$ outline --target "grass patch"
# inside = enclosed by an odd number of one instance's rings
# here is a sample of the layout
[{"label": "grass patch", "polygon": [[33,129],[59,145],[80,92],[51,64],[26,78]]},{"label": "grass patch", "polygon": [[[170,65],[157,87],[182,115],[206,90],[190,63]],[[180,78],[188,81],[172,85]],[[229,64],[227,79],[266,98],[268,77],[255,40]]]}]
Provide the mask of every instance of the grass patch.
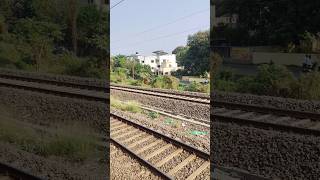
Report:
[{"label": "grass patch", "polygon": [[175,128],[177,128],[181,127],[181,124],[183,124],[179,121],[174,120],[170,118],[166,118],[164,121],[164,123]]},{"label": "grass patch", "polygon": [[142,110],[139,105],[140,104],[134,101],[122,102],[119,100],[111,97],[110,102],[112,107],[113,107],[120,110],[124,111],[128,111],[134,113],[138,113],[142,112]]},{"label": "grass patch", "polygon": [[160,116],[159,113],[152,111],[151,110],[148,114],[148,117],[152,119],[160,118],[158,117]]},{"label": "grass patch", "polygon": [[0,141],[1,141],[17,145],[21,149],[31,153],[37,154],[45,157],[52,156],[59,156],[67,158],[71,160],[82,161],[92,156],[96,151],[96,147],[95,142],[97,142],[96,138],[88,135],[86,131],[79,129],[72,128],[65,126],[61,128],[54,133],[42,133],[30,127],[26,127],[20,124],[16,121],[12,119],[0,119]]}]

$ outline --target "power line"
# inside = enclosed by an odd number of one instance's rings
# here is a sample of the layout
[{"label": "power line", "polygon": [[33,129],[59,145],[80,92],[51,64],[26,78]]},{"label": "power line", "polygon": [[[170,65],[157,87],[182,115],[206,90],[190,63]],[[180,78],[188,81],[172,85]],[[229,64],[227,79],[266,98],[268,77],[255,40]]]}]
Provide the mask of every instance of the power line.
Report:
[{"label": "power line", "polygon": [[122,0],[120,1],[111,7],[110,10],[118,5],[124,1],[126,0]]},{"label": "power line", "polygon": [[183,31],[170,34],[154,38],[147,40],[137,42],[133,43],[132,43],[128,46],[123,46],[125,47],[121,46],[115,47],[116,48],[122,48],[129,47],[133,45],[137,45],[138,43],[138,45],[146,43],[152,41],[166,38],[182,34],[186,34],[185,33],[190,31],[192,30],[206,28],[206,27],[209,28],[206,26],[201,26],[203,27],[198,28],[200,27],[193,28]]},{"label": "power line", "polygon": [[[137,33],[127,36],[128,37],[136,37],[141,35],[147,32],[154,31],[152,30],[158,29],[162,27],[164,27],[175,23],[188,18],[193,16],[210,10],[210,8],[205,8],[207,9],[203,9],[199,11],[197,11],[191,14],[181,17],[170,22],[159,25],[148,29],[141,32]],[[112,43],[115,43],[120,41],[122,40],[117,40]]]}]

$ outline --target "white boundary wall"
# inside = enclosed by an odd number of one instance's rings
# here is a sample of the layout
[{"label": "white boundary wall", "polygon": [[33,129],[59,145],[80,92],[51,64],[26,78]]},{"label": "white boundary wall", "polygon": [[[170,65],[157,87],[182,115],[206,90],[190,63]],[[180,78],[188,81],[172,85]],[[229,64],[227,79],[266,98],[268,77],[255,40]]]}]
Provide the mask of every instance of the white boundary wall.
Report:
[{"label": "white boundary wall", "polygon": [[[301,66],[304,61],[305,54],[295,53],[281,53],[253,52],[252,55],[252,60],[253,64],[269,63],[271,59],[275,64],[284,65],[294,65]],[[312,60],[313,62],[317,62],[320,63],[320,54],[311,54]]]}]

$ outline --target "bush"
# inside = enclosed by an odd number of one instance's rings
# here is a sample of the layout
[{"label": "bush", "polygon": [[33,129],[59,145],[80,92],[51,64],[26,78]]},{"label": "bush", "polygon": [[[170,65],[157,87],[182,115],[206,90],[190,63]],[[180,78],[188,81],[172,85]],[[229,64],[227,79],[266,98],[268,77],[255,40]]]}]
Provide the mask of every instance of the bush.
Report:
[{"label": "bush", "polygon": [[110,100],[111,106],[115,108],[123,111],[127,111],[135,113],[141,112],[142,110],[137,102],[133,101],[128,101],[130,102],[125,103],[113,98],[110,98]]},{"label": "bush", "polygon": [[176,78],[172,76],[159,76],[155,78],[152,83],[152,87],[157,88],[174,89],[178,89],[179,83],[179,79]]},{"label": "bush", "polygon": [[214,89],[228,92],[236,92],[237,88],[237,83],[233,81],[223,80],[218,79],[218,81],[217,79],[214,83],[214,87],[213,87]]},{"label": "bush", "polygon": [[300,89],[299,87],[300,91],[299,97],[304,99],[315,100],[320,100],[320,72],[313,72],[302,76],[299,80]]},{"label": "bush", "polygon": [[156,112],[151,111],[150,113],[149,111],[148,117],[151,117],[149,118],[155,119],[159,117],[159,114]]},{"label": "bush", "polygon": [[259,67],[257,76],[256,76],[255,80],[257,84],[258,85],[255,93],[259,94],[268,95],[278,96],[282,94],[286,96],[291,93],[289,91],[291,84],[294,80],[293,74],[284,66],[283,66],[272,64],[269,65],[263,65]]},{"label": "bush", "polygon": [[186,92],[187,91],[198,92],[209,93],[210,91],[210,85],[208,84],[205,85],[197,82],[191,82],[190,84],[185,87]]}]

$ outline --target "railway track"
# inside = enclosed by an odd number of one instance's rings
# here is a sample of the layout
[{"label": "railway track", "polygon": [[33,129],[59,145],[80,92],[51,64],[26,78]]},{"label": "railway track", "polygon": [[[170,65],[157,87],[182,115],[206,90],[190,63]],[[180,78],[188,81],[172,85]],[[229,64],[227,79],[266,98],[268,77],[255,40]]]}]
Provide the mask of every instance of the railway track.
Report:
[{"label": "railway track", "polygon": [[[263,107],[252,105],[215,101],[211,104],[213,105],[212,113],[215,119],[226,122],[230,122],[253,125],[265,128],[269,127],[277,129],[291,131],[299,133],[307,134],[320,135],[320,113],[279,109],[271,107]],[[63,96],[88,99],[96,101],[100,101],[107,102],[109,98],[107,94],[109,91],[107,87],[103,86],[93,86],[84,84],[64,82],[40,78],[34,78],[11,75],[4,75],[0,73],[0,85],[43,92],[56,94]],[[156,89],[153,90],[136,87],[127,87],[116,85],[111,85],[110,88],[111,89],[154,96],[194,102],[202,104],[210,104],[210,98],[207,96],[203,96],[195,94],[179,94],[172,92],[166,92]]]},{"label": "railway track", "polygon": [[229,122],[266,129],[273,129],[278,131],[291,132],[301,134],[309,135],[320,136],[320,113],[306,112],[294,111],[277,109],[273,108],[264,108],[256,106],[237,104],[224,103],[218,108],[212,109],[212,115],[216,121]]},{"label": "railway track", "polygon": [[120,147],[133,156],[161,177],[165,179],[185,179],[189,180],[194,179],[210,179],[210,156],[209,154],[184,143],[176,140],[150,129],[114,114],[111,114],[110,126],[111,130],[110,137],[111,142]]},{"label": "railway track", "polygon": [[42,178],[32,175],[31,174],[24,171],[20,169],[18,169],[7,164],[3,163],[0,162],[0,179],[7,180],[43,180]]},{"label": "railway track", "polygon": [[131,87],[127,87],[115,85],[111,85],[110,88],[111,89],[112,89],[129,92],[142,94],[154,96],[167,98],[186,101],[197,103],[206,104],[210,105],[210,97],[208,96],[202,96],[191,94],[180,94],[172,92],[166,92],[155,89],[146,89]]},{"label": "railway track", "polygon": [[[260,128],[268,129],[272,128],[276,130],[287,131],[303,134],[315,135],[320,136],[320,113],[279,109],[271,107],[264,107],[253,105],[234,103],[214,101],[212,104],[214,108],[211,109],[213,117],[217,120],[225,122],[230,122],[244,124],[249,126],[253,125]],[[182,95],[166,94],[157,90],[150,92],[139,88],[115,87],[110,88],[128,92],[150,95],[161,97],[171,98],[172,97],[179,100],[183,100],[201,103],[204,104],[209,104],[210,100],[204,97],[193,95],[190,97]]]},{"label": "railway track", "polygon": [[50,83],[45,83],[37,81],[28,81],[20,79],[5,78],[1,77],[0,78],[0,86],[9,87],[13,88],[26,90],[43,93],[50,94],[52,94],[64,97],[69,97],[73,98],[90,100],[95,101],[99,101],[107,103],[109,99],[108,95],[104,92],[88,89],[81,89],[73,87],[67,86],[63,86]]}]

